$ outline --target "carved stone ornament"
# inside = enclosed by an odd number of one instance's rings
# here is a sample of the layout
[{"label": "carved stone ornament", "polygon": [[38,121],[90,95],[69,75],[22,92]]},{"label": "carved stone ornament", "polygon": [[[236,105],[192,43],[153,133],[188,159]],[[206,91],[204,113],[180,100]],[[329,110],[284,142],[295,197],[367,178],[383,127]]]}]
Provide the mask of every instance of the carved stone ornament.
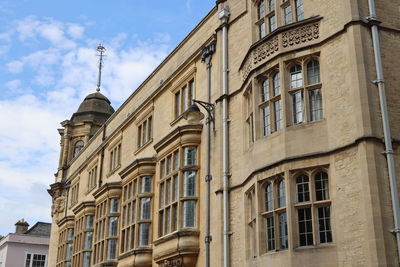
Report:
[{"label": "carved stone ornament", "polygon": [[182,258],[176,258],[172,259],[168,259],[164,260],[161,264],[158,265],[161,267],[184,267]]},{"label": "carved stone ornament", "polygon": [[254,47],[247,57],[242,67],[242,73],[243,81],[245,81],[252,70],[254,69],[263,62],[267,61],[270,58],[275,54],[279,52],[280,42],[283,48],[287,48],[293,46],[302,44],[319,38],[319,22],[309,24],[305,25],[289,30],[283,32],[275,36],[270,39],[263,42]]},{"label": "carved stone ornament", "polygon": [[60,213],[64,212],[65,206],[66,196],[67,192],[65,191],[61,193],[61,194],[54,197],[53,197],[52,201],[51,212],[51,216],[57,215]]},{"label": "carved stone ornament", "polygon": [[299,28],[287,31],[282,34],[282,44],[284,48],[291,46],[296,45],[310,41],[314,39],[318,39],[319,37],[319,24],[317,23],[312,23],[314,24],[306,25],[304,26]]}]

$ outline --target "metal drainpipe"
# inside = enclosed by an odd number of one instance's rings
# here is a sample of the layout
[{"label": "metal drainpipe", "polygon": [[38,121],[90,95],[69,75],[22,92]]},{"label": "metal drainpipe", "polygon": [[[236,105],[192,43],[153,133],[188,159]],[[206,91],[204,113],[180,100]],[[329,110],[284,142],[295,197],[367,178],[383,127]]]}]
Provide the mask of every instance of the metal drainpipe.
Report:
[{"label": "metal drainpipe", "polygon": [[228,99],[227,97],[229,92],[228,83],[228,23],[230,14],[229,10],[229,6],[221,4],[221,9],[219,13],[219,18],[222,23],[222,84],[223,98],[222,102],[223,114],[223,123],[222,127],[223,143],[223,248],[224,258],[223,267],[230,267],[230,241],[229,220],[229,180],[230,176],[229,167],[229,142],[228,129],[229,125],[228,103]]},{"label": "metal drainpipe", "polygon": [[[207,159],[206,170],[206,217],[207,215],[206,222],[206,235],[205,239],[206,247],[206,259],[205,266],[210,267],[210,244],[212,240],[210,233],[210,191],[211,193],[210,183],[212,178],[211,173],[211,120],[212,122],[211,114],[208,112],[206,123],[207,127],[207,144],[206,155]],[[205,60],[207,64],[207,102],[211,104],[211,54],[209,54]]]},{"label": "metal drainpipe", "polygon": [[387,159],[387,164],[389,176],[393,212],[395,228],[390,231],[396,235],[398,254],[398,259],[400,262],[400,214],[398,193],[397,186],[397,180],[394,162],[391,133],[390,128],[387,105],[386,100],[384,80],[380,46],[378,25],[379,23],[377,19],[374,0],[368,0],[370,14],[367,18],[371,25],[371,29],[375,61],[377,76],[377,80],[373,82],[378,85],[380,102],[384,135],[385,149],[384,153]]}]

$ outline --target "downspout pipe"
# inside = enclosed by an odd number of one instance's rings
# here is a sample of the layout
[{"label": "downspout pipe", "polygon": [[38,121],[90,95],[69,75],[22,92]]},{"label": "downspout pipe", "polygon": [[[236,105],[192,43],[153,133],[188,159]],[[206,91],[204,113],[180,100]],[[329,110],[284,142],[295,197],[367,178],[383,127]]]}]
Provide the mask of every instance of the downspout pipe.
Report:
[{"label": "downspout pipe", "polygon": [[228,74],[229,70],[228,65],[228,24],[230,13],[228,5],[221,3],[221,6],[219,16],[222,26],[222,95],[223,93],[222,101],[222,115],[223,119],[222,130],[223,142],[222,140],[223,149],[222,147],[223,157],[223,267],[230,267],[230,234],[231,236],[229,225],[229,180],[230,176],[229,163],[229,124],[228,103],[228,99],[227,97],[229,92],[228,81]]},{"label": "downspout pipe", "polygon": [[[210,184],[212,179],[211,170],[211,123],[215,123],[214,121],[214,117],[211,117],[215,110],[210,110],[207,117],[206,122],[206,170],[205,180],[206,184],[206,218],[205,249],[205,267],[210,267],[210,244],[212,240],[212,236],[210,234],[210,206],[211,186]],[[215,42],[212,42],[211,44],[204,48],[202,52],[202,56],[201,60],[206,63],[207,75],[207,103],[211,104],[211,76],[212,62],[211,64],[212,55],[215,50]]]},{"label": "downspout pipe", "polygon": [[400,209],[398,192],[397,187],[397,180],[393,153],[391,132],[390,128],[387,104],[386,100],[384,79],[380,46],[379,31],[378,24],[380,23],[377,18],[374,0],[368,0],[370,15],[366,18],[370,22],[374,53],[377,76],[377,80],[373,81],[377,86],[379,91],[380,104],[384,136],[385,148],[384,154],[386,155],[390,185],[394,222],[394,228],[390,231],[396,235],[398,255],[398,259],[400,262]]}]

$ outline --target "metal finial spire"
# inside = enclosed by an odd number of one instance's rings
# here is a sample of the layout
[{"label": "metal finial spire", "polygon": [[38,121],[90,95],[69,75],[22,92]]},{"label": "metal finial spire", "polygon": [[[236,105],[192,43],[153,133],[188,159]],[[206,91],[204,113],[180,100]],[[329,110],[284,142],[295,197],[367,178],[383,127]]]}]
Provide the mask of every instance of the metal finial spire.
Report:
[{"label": "metal finial spire", "polygon": [[97,55],[100,57],[99,64],[99,68],[98,79],[96,91],[98,92],[100,91],[101,79],[101,70],[103,66],[103,64],[102,62],[105,51],[106,50],[105,47],[100,44],[99,45],[97,48],[97,51],[101,54]]}]

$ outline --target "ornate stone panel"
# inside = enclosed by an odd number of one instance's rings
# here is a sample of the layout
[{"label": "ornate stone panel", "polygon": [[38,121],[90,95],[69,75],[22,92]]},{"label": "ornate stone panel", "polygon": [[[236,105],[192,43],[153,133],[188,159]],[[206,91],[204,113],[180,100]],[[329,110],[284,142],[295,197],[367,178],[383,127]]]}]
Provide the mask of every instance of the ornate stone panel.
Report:
[{"label": "ornate stone panel", "polygon": [[271,58],[275,55],[280,53],[287,49],[300,47],[304,45],[308,45],[308,43],[319,38],[319,29],[321,17],[316,17],[298,23],[299,25],[295,24],[287,28],[279,29],[268,38],[268,35],[265,39],[251,47],[240,68],[242,75],[243,81],[245,81],[250,73],[254,69]]}]

